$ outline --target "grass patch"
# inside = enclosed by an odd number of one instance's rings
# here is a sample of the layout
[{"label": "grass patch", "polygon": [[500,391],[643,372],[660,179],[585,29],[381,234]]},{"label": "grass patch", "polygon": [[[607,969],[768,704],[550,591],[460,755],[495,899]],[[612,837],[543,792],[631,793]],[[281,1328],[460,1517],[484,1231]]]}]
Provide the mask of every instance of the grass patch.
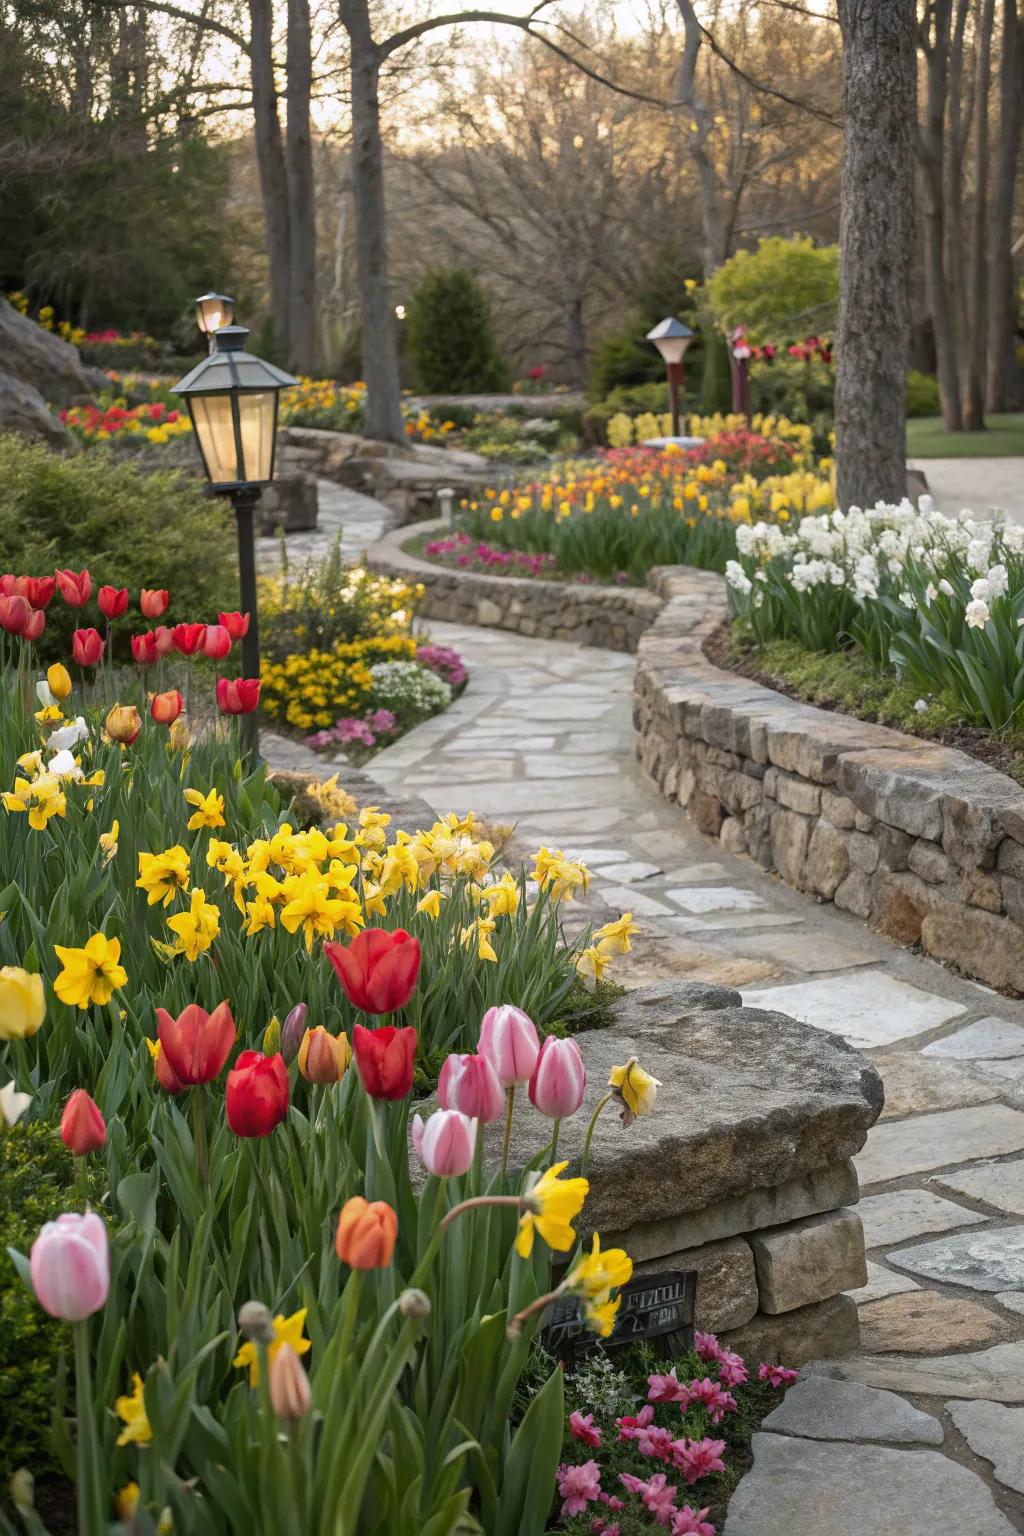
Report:
[{"label": "grass patch", "polygon": [[909,458],[948,458],[1024,456],[1024,413],[989,415],[985,431],[952,433],[946,431],[941,416],[910,419],[907,423],[907,452]]}]

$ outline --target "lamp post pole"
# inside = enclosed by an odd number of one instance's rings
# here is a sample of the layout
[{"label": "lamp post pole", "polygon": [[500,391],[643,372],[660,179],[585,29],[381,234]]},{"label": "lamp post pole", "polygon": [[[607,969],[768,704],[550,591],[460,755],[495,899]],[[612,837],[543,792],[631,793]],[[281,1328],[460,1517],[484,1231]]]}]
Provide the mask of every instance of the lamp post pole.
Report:
[{"label": "lamp post pole", "polygon": [[668,384],[672,431],[674,438],[680,436],[680,392],[684,382],[684,364],[680,361],[666,363]]},{"label": "lamp post pole", "polygon": [[[260,487],[241,487],[229,493],[235,513],[237,536],[241,611],[250,613],[249,627],[241,642],[242,662],[242,676],[250,678],[260,678],[260,652],[258,622],[258,599],[255,554],[254,509],[261,492]],[[239,721],[242,747],[253,764],[257,761],[259,752],[259,733],[257,712],[242,715]]]}]

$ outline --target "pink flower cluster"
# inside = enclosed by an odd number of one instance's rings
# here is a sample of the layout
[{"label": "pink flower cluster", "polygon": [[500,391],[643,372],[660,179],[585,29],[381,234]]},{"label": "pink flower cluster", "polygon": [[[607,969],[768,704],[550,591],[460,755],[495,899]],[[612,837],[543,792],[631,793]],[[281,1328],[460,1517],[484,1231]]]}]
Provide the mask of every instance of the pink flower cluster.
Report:
[{"label": "pink flower cluster", "polygon": [[397,724],[395,715],[389,710],[382,708],[373,712],[364,719],[352,716],[339,719],[334,726],[314,733],[305,738],[306,744],[316,750],[322,750],[338,745],[358,744],[370,748],[376,745],[379,737],[393,734]]},{"label": "pink flower cluster", "polygon": [[648,1403],[636,1416],[626,1415],[616,1421],[620,1441],[635,1441],[639,1454],[664,1462],[683,1472],[686,1482],[692,1483],[712,1472],[724,1470],[722,1458],[726,1441],[707,1438],[697,1441],[685,1437],[675,1438],[671,1431],[654,1424],[654,1407]]},{"label": "pink flower cluster", "polygon": [[462,686],[468,678],[468,671],[463,660],[457,651],[449,647],[432,644],[419,645],[417,652],[417,660],[424,666],[438,675],[454,689]]},{"label": "pink flower cluster", "polygon": [[513,569],[535,577],[557,565],[556,556],[549,554],[500,549],[483,541],[477,541],[464,532],[458,532],[447,538],[433,541],[425,547],[425,553],[429,558],[440,559],[464,569],[505,570]]}]

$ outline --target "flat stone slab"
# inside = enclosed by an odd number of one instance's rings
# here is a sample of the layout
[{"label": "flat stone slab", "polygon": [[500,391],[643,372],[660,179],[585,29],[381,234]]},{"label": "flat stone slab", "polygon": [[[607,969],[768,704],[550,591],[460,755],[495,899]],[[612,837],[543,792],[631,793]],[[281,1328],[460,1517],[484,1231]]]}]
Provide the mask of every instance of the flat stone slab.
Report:
[{"label": "flat stone slab", "polygon": [[641,861],[628,861],[602,866],[597,872],[604,878],[619,881],[628,884],[649,879],[661,873],[659,866]]},{"label": "flat stone slab", "polygon": [[997,1480],[1017,1492],[1024,1493],[1024,1408],[1010,1408],[1002,1404],[988,1401],[952,1401],[945,1405],[954,1423],[975,1453],[991,1463]]},{"label": "flat stone slab", "polygon": [[988,1292],[1024,1287],[1024,1224],[945,1237],[930,1243],[894,1252],[888,1256],[892,1262],[926,1278]]},{"label": "flat stone slab", "polygon": [[692,887],[671,889],[666,892],[667,897],[685,910],[696,915],[726,911],[754,911],[765,907],[764,898],[751,891],[731,886],[712,886],[708,887]]},{"label": "flat stone slab", "polygon": [[867,1284],[851,1289],[849,1293],[859,1306],[890,1296],[919,1289],[917,1282],[882,1265],[867,1260]]},{"label": "flat stone slab", "polygon": [[991,1016],[973,1023],[925,1046],[922,1055],[962,1060],[1006,1058],[1024,1056],[1024,1026],[1002,1018]]},{"label": "flat stone slab", "polygon": [[779,1009],[800,1021],[838,1035],[856,1048],[869,1048],[888,1044],[932,1029],[965,1011],[962,1005],[941,996],[923,991],[881,971],[860,971],[837,983],[825,978],[747,993],[743,999],[748,1006]]},{"label": "flat stone slab", "polygon": [[865,1150],[856,1160],[862,1188],[901,1177],[979,1159],[1024,1151],[1024,1114],[1001,1104],[994,1104],[957,1109],[898,1122],[887,1122],[874,1129]]},{"label": "flat stone slab", "polygon": [[[857,1206],[865,1234],[865,1245],[869,1250],[902,1242],[924,1234],[942,1232],[958,1227],[985,1222],[985,1217],[927,1190],[904,1189],[862,1199]],[[945,1178],[942,1183],[950,1185],[950,1178]]]},{"label": "flat stone slab", "polygon": [[868,1353],[930,1356],[949,1351],[980,1348],[1006,1338],[1013,1332],[1006,1320],[980,1303],[923,1289],[916,1289],[872,1302],[859,1308],[862,1349]]},{"label": "flat stone slab", "polygon": [[[598,1119],[592,1145],[586,1220],[595,1230],[622,1232],[635,1225],[710,1207],[753,1189],[769,1189],[844,1161],[859,1149],[881,1106],[881,1083],[874,1068],[842,1042],[779,1014],[738,1006],[739,994],[730,988],[664,981],[628,994],[614,1004],[612,1026],[577,1036],[591,1084],[607,1083],[611,1067],[635,1056],[662,1084],[654,1113],[624,1127],[610,1106]],[[529,1105],[513,1125],[513,1161],[522,1167],[539,1151],[542,1129]],[[579,1114],[563,1123],[560,1155],[575,1163],[581,1152],[587,1119]]]},{"label": "flat stone slab", "polygon": [[900,1355],[865,1356],[826,1367],[826,1374],[898,1391],[931,1396],[990,1399],[1006,1403],[1024,1403],[1024,1338],[980,1350],[947,1355],[929,1360],[908,1358]]},{"label": "flat stone slab", "polygon": [[822,1442],[760,1432],[753,1437],[754,1466],[733,1494],[722,1536],[864,1536],[867,1531],[897,1536],[936,1536],[937,1532],[956,1531],[978,1536],[1014,1536],[1014,1528],[996,1506],[989,1489],[975,1473],[933,1450],[895,1449],[874,1445]]},{"label": "flat stone slab", "polygon": [[941,1184],[952,1191],[980,1201],[1013,1215],[1024,1216],[1024,1158],[998,1163],[982,1163],[942,1176]]},{"label": "flat stone slab", "polygon": [[995,1299],[1002,1306],[1013,1313],[1024,1315],[1024,1291],[998,1293]]},{"label": "flat stone slab", "polygon": [[914,1051],[879,1053],[874,1059],[883,1079],[886,1099],[882,1119],[937,1111],[993,1101],[1000,1096],[1000,1086],[992,1081],[983,1081],[967,1070],[963,1063],[929,1058]]},{"label": "flat stone slab", "polygon": [[895,1393],[811,1375],[799,1381],[788,1390],[781,1404],[762,1421],[762,1430],[815,1440],[852,1440],[901,1444],[941,1445],[944,1437],[941,1423],[931,1415],[915,1408]]},{"label": "flat stone slab", "polygon": [[670,916],[675,910],[659,899],[626,886],[601,884],[600,893],[605,901],[623,911],[631,911],[635,917],[647,917]]},{"label": "flat stone slab", "polygon": [[744,939],[736,946],[742,954],[771,959],[781,965],[805,972],[836,971],[878,962],[877,954],[827,935],[817,934],[810,936],[796,934]]}]

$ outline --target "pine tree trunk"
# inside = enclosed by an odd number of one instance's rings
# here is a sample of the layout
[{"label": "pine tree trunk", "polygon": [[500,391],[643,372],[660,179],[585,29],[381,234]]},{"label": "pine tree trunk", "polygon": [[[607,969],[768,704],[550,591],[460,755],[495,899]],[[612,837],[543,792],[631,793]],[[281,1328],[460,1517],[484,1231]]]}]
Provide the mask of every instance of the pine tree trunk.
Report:
[{"label": "pine tree trunk", "polygon": [[843,43],[843,116],[845,128],[841,186],[839,315],[836,341],[837,373],[835,412],[839,506],[871,506],[877,501],[899,501],[906,491],[905,378],[909,345],[909,274],[913,232],[913,133],[916,110],[915,0],[838,0]]},{"label": "pine tree trunk", "polygon": [[363,374],[367,387],[365,432],[372,438],[401,442],[404,438],[396,325],[390,290],[379,99],[380,54],[371,34],[367,0],[341,0],[340,15],[349,37],[351,54],[352,178],[356,225],[356,260],[361,312]]},{"label": "pine tree trunk", "polygon": [[316,233],[314,178],[310,118],[312,75],[309,0],[288,0],[288,25],[286,59],[287,97],[287,118],[285,146],[288,199],[290,253],[290,279],[287,365],[294,371],[308,375],[314,372],[316,348]]},{"label": "pine tree trunk", "polygon": [[947,104],[950,43],[951,0],[937,0],[932,10],[934,34],[930,46],[926,44],[926,101],[919,146],[924,182],[924,260],[926,293],[936,348],[936,363],[943,418],[947,431],[961,431],[960,387],[957,340],[957,293],[947,286],[947,261],[950,253],[947,234],[945,113]]},{"label": "pine tree trunk", "polygon": [[1018,373],[1015,357],[1016,284],[1012,254],[1014,194],[1021,133],[1021,29],[1016,0],[1002,0],[1002,27],[999,90],[1000,103],[999,128],[991,212],[989,267],[988,350],[986,376],[986,406],[990,412],[1009,411],[1018,405],[1015,386]]},{"label": "pine tree trunk", "polygon": [[272,0],[249,0],[250,20],[250,53],[255,143],[263,209],[270,281],[271,321],[278,350],[282,356],[287,356],[290,281],[290,247],[287,182],[275,83],[272,48]]},{"label": "pine tree trunk", "polygon": [[967,345],[968,361],[962,410],[965,430],[984,429],[984,392],[987,363],[988,266],[986,250],[989,170],[989,130],[988,103],[991,63],[991,46],[994,17],[994,0],[984,0],[977,24],[976,47],[975,129],[975,200],[971,226]]}]

